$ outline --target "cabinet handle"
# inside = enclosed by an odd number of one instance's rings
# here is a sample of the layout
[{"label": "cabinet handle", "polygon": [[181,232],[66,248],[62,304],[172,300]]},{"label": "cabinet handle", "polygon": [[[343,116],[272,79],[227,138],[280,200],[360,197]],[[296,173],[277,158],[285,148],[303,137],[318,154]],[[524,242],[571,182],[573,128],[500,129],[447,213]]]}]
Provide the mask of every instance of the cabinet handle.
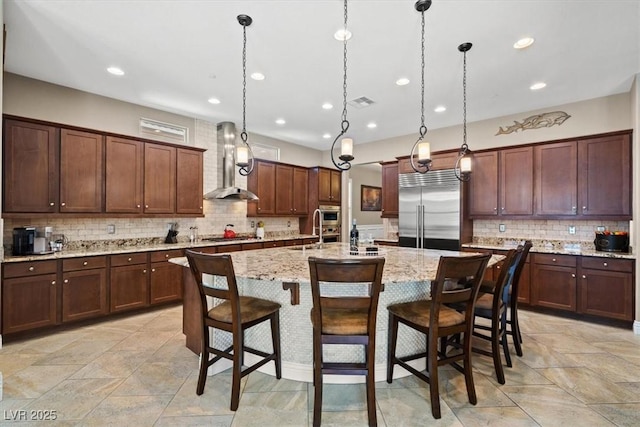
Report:
[{"label": "cabinet handle", "polygon": [[586,279],[586,275],[582,275],[582,279]]},{"label": "cabinet handle", "polygon": [[55,203],[54,202],[50,202],[50,206],[55,206]]},{"label": "cabinet handle", "polygon": [[54,281],[51,282],[51,285],[55,285],[56,283],[55,279]]},{"label": "cabinet handle", "polygon": [[70,283],[69,282],[68,278],[67,280],[66,278],[63,282],[66,284]]},{"label": "cabinet handle", "polygon": [[36,269],[32,266],[31,266],[27,269],[31,272],[32,272]]},{"label": "cabinet handle", "polygon": [[496,211],[497,211],[497,207],[494,207],[493,210]]},{"label": "cabinet handle", "polygon": [[147,270],[145,269],[143,269],[143,274],[146,274],[147,272]]},{"label": "cabinet handle", "polygon": [[128,262],[131,262],[132,260],[132,259],[130,256],[128,259]]},{"label": "cabinet handle", "polygon": [[587,209],[586,205],[585,207],[584,205],[582,208],[583,211],[586,211]]},{"label": "cabinet handle", "polygon": [[576,206],[572,206],[572,213],[576,213]]},{"label": "cabinet handle", "polygon": [[66,204],[67,203],[63,202],[62,201],[61,206],[66,206]]},{"label": "cabinet handle", "polygon": [[502,207],[501,210],[504,211],[505,209],[506,208]]},{"label": "cabinet handle", "polygon": [[605,261],[603,264],[604,267],[607,267],[608,265],[607,261],[606,263]]},{"label": "cabinet handle", "polygon": [[165,254],[165,258],[169,258],[169,254]]},{"label": "cabinet handle", "polygon": [[139,208],[142,206],[139,204],[137,204],[136,207]]},{"label": "cabinet handle", "polygon": [[571,274],[572,278],[575,278],[577,276],[573,273]]},{"label": "cabinet handle", "polygon": [[149,208],[149,205],[145,205],[145,208]]},{"label": "cabinet handle", "polygon": [[497,270],[501,269],[501,267],[499,264],[497,267],[496,265],[496,269],[499,269]]},{"label": "cabinet handle", "polygon": [[200,206],[199,209],[202,210],[203,208],[204,207]]},{"label": "cabinet handle", "polygon": [[86,262],[85,260],[83,263],[83,266],[87,266],[88,264],[87,260]]},{"label": "cabinet handle", "polygon": [[155,272],[156,271],[155,268],[151,268],[153,269],[150,271]]},{"label": "cabinet handle", "polygon": [[552,262],[556,262],[557,260],[558,259],[554,258],[553,257]]}]

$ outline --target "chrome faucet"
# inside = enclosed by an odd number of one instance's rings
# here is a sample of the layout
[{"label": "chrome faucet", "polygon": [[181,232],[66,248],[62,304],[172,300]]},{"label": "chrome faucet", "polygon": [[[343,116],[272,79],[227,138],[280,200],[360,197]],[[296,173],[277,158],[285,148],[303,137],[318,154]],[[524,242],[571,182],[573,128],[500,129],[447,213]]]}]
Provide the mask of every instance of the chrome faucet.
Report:
[{"label": "chrome faucet", "polygon": [[317,245],[318,248],[321,248],[323,244],[323,229],[322,212],[320,209],[316,209],[313,213],[312,222],[312,235],[316,237],[316,232],[315,223],[316,213],[318,214],[319,222],[319,241]]}]

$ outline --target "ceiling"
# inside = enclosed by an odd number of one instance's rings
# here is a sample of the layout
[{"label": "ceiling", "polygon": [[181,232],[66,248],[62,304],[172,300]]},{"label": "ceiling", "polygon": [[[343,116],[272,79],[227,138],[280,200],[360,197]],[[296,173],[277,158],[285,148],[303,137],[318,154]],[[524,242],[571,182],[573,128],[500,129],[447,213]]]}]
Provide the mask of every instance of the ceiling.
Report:
[{"label": "ceiling", "polygon": [[[247,29],[247,75],[259,71],[267,77],[261,82],[246,78],[247,131],[318,149],[328,149],[340,129],[342,108],[343,44],[332,36],[344,24],[342,0],[244,0],[222,1],[182,0],[145,1],[81,0],[3,0],[6,29],[5,71],[137,104],[213,122],[230,121],[242,125],[242,28],[235,17],[248,13],[254,21]],[[561,0],[435,0],[426,14],[426,46],[425,121],[429,130],[462,123],[462,54],[456,48],[462,42],[474,43],[467,55],[467,120],[471,122],[629,91],[635,75],[640,72],[640,0],[619,1]],[[351,0],[348,4],[348,29],[354,34],[348,43],[347,101],[364,96],[376,102],[365,108],[347,107],[351,133],[356,144],[419,132],[420,123],[420,14],[414,8],[414,0]],[[520,51],[511,47],[522,36],[535,37],[535,44]],[[105,72],[108,66],[119,66],[126,74],[118,78]],[[543,80],[547,87],[533,92],[530,85]],[[402,76],[411,80],[407,86],[396,86],[395,81]],[[320,108],[325,101],[334,105],[331,111]],[[433,112],[437,105],[447,106],[444,113]],[[207,102],[213,96],[221,101],[217,106]],[[279,117],[287,121],[283,126],[274,123]],[[366,127],[372,121],[377,128]]]}]

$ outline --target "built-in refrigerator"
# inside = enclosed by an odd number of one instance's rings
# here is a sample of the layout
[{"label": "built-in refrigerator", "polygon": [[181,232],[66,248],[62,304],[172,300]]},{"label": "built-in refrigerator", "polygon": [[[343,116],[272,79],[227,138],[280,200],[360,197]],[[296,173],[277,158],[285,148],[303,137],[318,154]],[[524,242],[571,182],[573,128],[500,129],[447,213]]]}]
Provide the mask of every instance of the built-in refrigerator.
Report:
[{"label": "built-in refrigerator", "polygon": [[459,250],[461,236],[460,231],[461,183],[456,177],[453,169],[430,171],[425,174],[415,173],[399,174],[399,246],[432,249]]}]

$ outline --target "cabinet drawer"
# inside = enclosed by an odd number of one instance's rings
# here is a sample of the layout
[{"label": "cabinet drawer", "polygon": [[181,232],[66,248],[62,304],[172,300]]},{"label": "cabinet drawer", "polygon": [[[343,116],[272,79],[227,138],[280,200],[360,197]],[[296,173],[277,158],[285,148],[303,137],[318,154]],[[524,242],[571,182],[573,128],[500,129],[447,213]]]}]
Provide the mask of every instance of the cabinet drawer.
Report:
[{"label": "cabinet drawer", "polygon": [[613,271],[628,272],[633,272],[633,261],[631,260],[616,259],[596,257],[582,257],[581,264],[583,268],[603,270]]},{"label": "cabinet drawer", "polygon": [[241,246],[241,247],[243,251],[247,250],[262,249],[263,247],[263,243],[261,242],[254,242],[250,243],[243,243]]},{"label": "cabinet drawer", "polygon": [[285,242],[284,240],[280,240],[278,241],[274,241],[264,242],[264,248],[282,247],[285,246]]},{"label": "cabinet drawer", "polygon": [[147,262],[147,253],[128,253],[130,254],[111,255],[111,266],[120,266],[138,264],[143,264]]},{"label": "cabinet drawer", "polygon": [[165,261],[171,258],[175,258],[184,256],[184,251],[180,249],[171,250],[151,252],[150,256],[151,262],[158,262]]},{"label": "cabinet drawer", "polygon": [[97,257],[92,257],[72,258],[63,260],[63,271],[83,270],[97,268],[106,268],[106,256],[95,256]]},{"label": "cabinet drawer", "polygon": [[46,261],[20,262],[18,263],[8,263],[4,264],[4,278],[17,277],[30,276],[43,274],[56,273],[57,269],[57,260],[48,260]]},{"label": "cabinet drawer", "polygon": [[576,267],[577,263],[577,257],[569,255],[543,254],[536,253],[533,261],[537,264],[555,265],[560,266],[572,267]]}]

